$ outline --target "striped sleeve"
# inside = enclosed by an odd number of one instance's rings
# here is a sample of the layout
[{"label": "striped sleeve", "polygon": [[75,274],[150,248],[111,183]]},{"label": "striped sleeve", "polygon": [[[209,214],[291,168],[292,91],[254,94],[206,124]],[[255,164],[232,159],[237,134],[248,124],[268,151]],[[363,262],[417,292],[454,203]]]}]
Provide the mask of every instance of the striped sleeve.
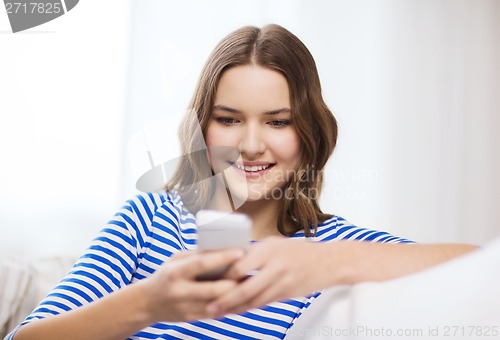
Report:
[{"label": "striped sleeve", "polygon": [[[353,225],[341,217],[339,216],[334,216],[319,225],[316,234],[312,240],[322,242],[336,240],[348,240],[372,242],[385,243],[415,243],[408,239],[392,235],[387,232],[364,228]],[[304,236],[304,232],[300,231],[292,237],[303,238]]]},{"label": "striped sleeve", "polygon": [[6,339],[12,339],[17,329],[33,320],[63,313],[75,309],[98,299],[129,284],[133,277],[137,267],[147,248],[151,232],[151,223],[155,210],[165,201],[165,197],[157,194],[142,194],[128,201],[113,217],[98,234],[67,275],[59,283],[40,303],[36,308]]}]

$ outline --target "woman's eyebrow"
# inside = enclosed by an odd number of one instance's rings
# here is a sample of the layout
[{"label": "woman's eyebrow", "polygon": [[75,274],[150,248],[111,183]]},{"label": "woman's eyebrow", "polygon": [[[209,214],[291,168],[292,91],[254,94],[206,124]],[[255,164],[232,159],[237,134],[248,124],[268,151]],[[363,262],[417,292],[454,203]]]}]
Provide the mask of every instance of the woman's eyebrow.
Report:
[{"label": "woman's eyebrow", "polygon": [[[214,105],[212,110],[218,110],[225,111],[231,113],[240,114],[243,112],[239,110],[223,105]],[[280,113],[291,113],[291,109],[285,107],[278,109],[264,112],[263,114],[266,115],[276,115]]]},{"label": "woman's eyebrow", "polygon": [[236,113],[238,114],[242,113],[242,111],[232,108],[222,105],[214,105],[213,108],[213,110],[219,110],[228,112],[232,113]]},{"label": "woman's eyebrow", "polygon": [[291,109],[289,108],[280,108],[282,109],[273,110],[265,112],[263,113],[266,115],[275,115],[281,113],[291,113]]}]

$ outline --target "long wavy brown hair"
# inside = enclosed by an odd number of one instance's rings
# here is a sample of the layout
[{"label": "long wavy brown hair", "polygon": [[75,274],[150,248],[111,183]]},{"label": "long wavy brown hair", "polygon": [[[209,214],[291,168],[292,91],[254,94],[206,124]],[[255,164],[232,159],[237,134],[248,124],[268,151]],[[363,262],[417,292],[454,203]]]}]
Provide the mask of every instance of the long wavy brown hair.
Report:
[{"label": "long wavy brown hair", "polygon": [[[294,171],[299,176],[293,176],[285,186],[277,226],[280,233],[289,236],[303,228],[306,238],[315,234],[318,224],[332,216],[321,212],[318,202],[323,180],[323,169],[335,147],[338,130],[336,120],[322,98],[321,86],[315,62],[307,47],[293,34],[279,25],[271,24],[261,28],[248,26],[239,29],[228,35],[215,47],[203,69],[187,114],[179,130],[179,136],[183,157],[175,173],[165,188],[178,190],[187,208],[194,213],[208,205],[214,191],[214,181],[201,181],[212,176],[206,152],[200,152],[204,146],[204,139],[211,116],[218,83],[224,71],[236,66],[254,64],[280,72],[287,80],[289,88],[293,123],[301,142],[301,150],[298,168]],[[285,228],[285,221],[290,221],[293,228]]]}]

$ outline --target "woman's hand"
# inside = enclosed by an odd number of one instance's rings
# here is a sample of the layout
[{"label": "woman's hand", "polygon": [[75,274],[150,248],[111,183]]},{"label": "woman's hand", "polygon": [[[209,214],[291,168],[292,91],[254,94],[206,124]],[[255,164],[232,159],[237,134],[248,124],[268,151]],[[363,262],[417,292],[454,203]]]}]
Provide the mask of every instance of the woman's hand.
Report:
[{"label": "woman's hand", "polygon": [[[277,237],[270,237],[258,243],[253,244],[243,258],[234,264],[224,278],[242,281],[239,285],[235,286],[208,306],[211,317],[219,317],[228,313],[240,313],[246,310],[262,306],[268,303],[294,297],[306,295],[330,285],[330,276],[327,269],[331,259],[327,259],[322,246],[316,243],[299,240],[294,240]],[[248,277],[247,274],[255,271],[255,275]]]},{"label": "woman's hand", "polygon": [[195,280],[198,275],[217,268],[230,265],[243,256],[244,252],[240,249],[229,249],[231,250],[216,251],[208,253],[185,252],[175,255],[160,268],[149,278],[136,283],[142,286],[146,304],[145,308],[152,322],[167,321],[175,322],[196,320],[211,317],[207,311],[207,305],[224,293],[235,288],[237,282],[230,279],[225,279],[214,281],[208,281],[200,282]]}]

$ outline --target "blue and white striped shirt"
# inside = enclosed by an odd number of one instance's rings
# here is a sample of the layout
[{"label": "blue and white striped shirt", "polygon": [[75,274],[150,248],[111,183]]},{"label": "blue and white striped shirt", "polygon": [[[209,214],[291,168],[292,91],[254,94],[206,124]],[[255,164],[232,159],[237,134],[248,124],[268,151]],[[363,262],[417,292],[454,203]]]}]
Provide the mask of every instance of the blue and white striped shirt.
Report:
[{"label": "blue and white striped shirt", "polygon": [[[150,276],[167,260],[175,253],[184,250],[194,250],[196,246],[197,228],[193,214],[185,208],[179,195],[172,192],[165,191],[158,193],[141,194],[128,201],[97,236],[69,273],[47,296],[17,329],[30,321],[66,312],[96,300],[127,285]],[[231,314],[219,319],[215,319],[190,322],[162,322],[149,326],[129,338],[136,339],[282,339],[294,322],[320,293],[320,291],[309,296],[271,303],[261,308],[251,310],[239,315]],[[311,240],[320,242],[345,239],[376,242],[397,243],[412,242],[383,232],[356,227],[350,224],[338,216],[334,216],[318,226],[317,234]],[[304,233],[300,231],[291,237],[298,239],[304,238]],[[6,339],[12,339],[15,329]]]}]

